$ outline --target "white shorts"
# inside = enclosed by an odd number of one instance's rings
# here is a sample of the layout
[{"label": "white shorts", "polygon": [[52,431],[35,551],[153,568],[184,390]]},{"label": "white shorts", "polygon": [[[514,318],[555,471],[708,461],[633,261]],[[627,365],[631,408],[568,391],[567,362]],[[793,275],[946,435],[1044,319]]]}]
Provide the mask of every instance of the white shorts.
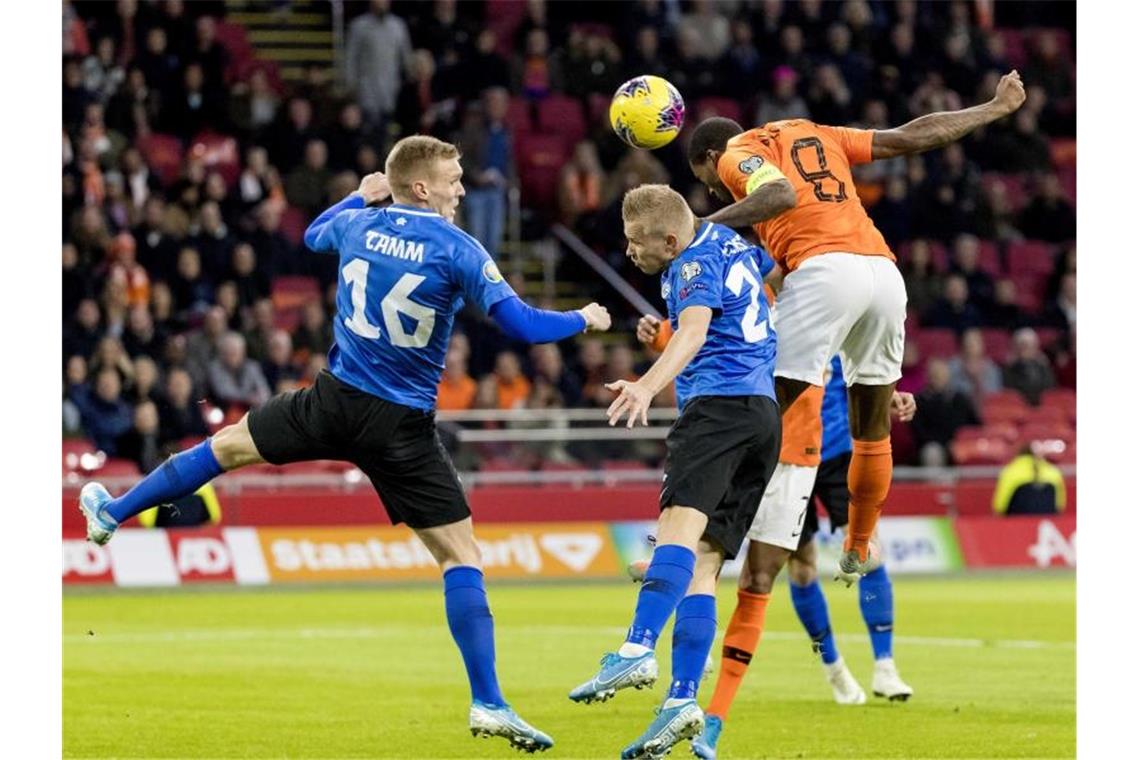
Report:
[{"label": "white shorts", "polygon": [[748,539],[795,551],[798,547],[818,468],[780,462],[776,466],[747,535]]},{"label": "white shorts", "polygon": [[888,385],[900,379],[903,354],[907,296],[903,279],[896,265],[886,257],[834,252],[812,256],[786,277],[776,302],[777,349],[775,375],[822,386],[824,371],[836,353],[840,354],[847,384]]}]

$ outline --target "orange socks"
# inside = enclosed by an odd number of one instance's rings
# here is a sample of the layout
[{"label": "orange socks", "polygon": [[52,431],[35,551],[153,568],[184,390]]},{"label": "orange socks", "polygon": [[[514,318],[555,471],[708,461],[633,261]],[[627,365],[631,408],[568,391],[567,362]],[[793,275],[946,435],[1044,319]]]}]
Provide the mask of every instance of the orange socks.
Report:
[{"label": "orange socks", "polygon": [[863,561],[867,558],[868,544],[878,521],[880,510],[890,488],[893,467],[890,437],[877,441],[853,440],[853,452],[848,474],[848,487],[850,494],[847,535],[844,545],[844,551],[855,549]]},{"label": "orange socks", "polygon": [[771,594],[755,594],[738,589],[738,602],[725,634],[720,671],[712,699],[705,713],[725,718],[758,645],[763,630],[766,608]]}]

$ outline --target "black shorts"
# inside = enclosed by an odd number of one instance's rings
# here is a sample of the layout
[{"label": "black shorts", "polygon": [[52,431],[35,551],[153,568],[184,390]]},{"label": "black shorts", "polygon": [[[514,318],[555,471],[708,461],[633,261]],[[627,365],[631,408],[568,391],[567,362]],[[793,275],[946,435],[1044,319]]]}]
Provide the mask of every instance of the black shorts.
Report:
[{"label": "black shorts", "polygon": [[781,421],[776,401],[764,396],[706,396],[690,401],[672,426],[666,440],[665,480],[660,498],[660,507],[681,506],[695,508],[709,516],[705,537],[714,541],[724,550],[726,559],[732,559],[741,547],[778,460],[781,441]]},{"label": "black shorts", "polygon": [[832,532],[847,525],[849,494],[847,482],[847,475],[852,453],[849,451],[822,462],[818,468],[810,502],[811,508],[807,509],[800,541],[801,547],[810,542],[819,529],[819,521],[816,503],[817,498],[829,517]]},{"label": "black shorts", "polygon": [[393,524],[405,523],[412,528],[428,528],[453,523],[470,516],[470,511],[456,471],[437,434],[434,413],[390,402],[346,384],[327,371],[321,371],[312,387],[280,395],[249,413],[248,424],[256,449],[266,461],[276,464],[323,459],[343,460],[355,464],[370,478]]}]

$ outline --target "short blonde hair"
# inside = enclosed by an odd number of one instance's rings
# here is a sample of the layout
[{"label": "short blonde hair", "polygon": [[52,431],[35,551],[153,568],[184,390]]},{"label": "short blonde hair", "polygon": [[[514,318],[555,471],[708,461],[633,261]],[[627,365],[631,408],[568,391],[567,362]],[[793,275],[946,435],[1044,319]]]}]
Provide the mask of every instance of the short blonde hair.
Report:
[{"label": "short blonde hair", "polygon": [[694,218],[691,210],[684,198],[676,191],[664,184],[645,184],[628,191],[623,198],[622,215],[624,221],[639,224],[647,235],[662,236],[671,232],[679,235],[686,230],[691,230],[694,226]]},{"label": "short blonde hair", "polygon": [[431,171],[434,163],[439,160],[456,159],[460,157],[459,149],[454,145],[427,135],[411,135],[398,141],[389,152],[385,164],[385,171],[393,196],[410,197],[413,182],[423,178],[421,173]]}]

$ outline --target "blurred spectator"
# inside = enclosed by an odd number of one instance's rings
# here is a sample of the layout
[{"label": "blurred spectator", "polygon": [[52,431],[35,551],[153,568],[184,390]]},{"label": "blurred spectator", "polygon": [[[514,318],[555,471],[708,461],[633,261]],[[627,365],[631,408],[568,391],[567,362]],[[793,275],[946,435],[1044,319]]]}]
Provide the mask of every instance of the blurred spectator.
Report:
[{"label": "blurred spectator", "polygon": [[592,336],[579,342],[578,365],[579,374],[582,379],[582,405],[599,407],[608,406],[612,399],[612,393],[604,388],[604,383],[609,381],[607,374],[605,344],[599,339]]},{"label": "blurred spectator", "polygon": [[496,50],[498,38],[494,29],[487,27],[479,31],[473,49],[464,62],[459,73],[459,79],[463,92],[478,93],[490,88],[506,88],[510,86],[510,64]]},{"label": "blurred spectator", "polygon": [[326,355],[332,345],[333,339],[333,328],[319,302],[311,301],[302,306],[300,323],[292,335],[295,350],[304,355]]},{"label": "blurred spectator", "polygon": [[350,90],[355,94],[367,120],[374,124],[394,111],[402,74],[410,71],[412,50],[407,26],[401,18],[391,13],[389,0],[371,0],[369,12],[358,17],[349,25],[345,58],[345,79]]},{"label": "blurred spectator", "polygon": [[1064,275],[1061,281],[1060,291],[1057,297],[1046,309],[1042,319],[1042,325],[1072,331],[1076,331],[1076,312],[1077,282],[1075,272]]},{"label": "blurred spectator", "polygon": [[63,344],[65,356],[78,355],[85,357],[91,357],[102,334],[100,326],[101,315],[98,304],[94,299],[84,298],[78,305],[75,311],[74,319],[64,328]]},{"label": "blurred spectator", "polygon": [[252,245],[243,242],[236,245],[233,249],[231,262],[228,276],[237,286],[239,302],[244,307],[251,306],[259,300],[266,298],[270,295],[270,283],[263,268],[259,268],[256,254]]},{"label": "blurred spectator", "polygon": [[802,81],[811,75],[814,65],[812,60],[805,50],[803,29],[793,24],[784,26],[780,33],[780,50],[776,57],[782,64],[791,68],[797,76],[797,81]]},{"label": "blurred spectator", "polygon": [[896,389],[901,392],[906,392],[918,394],[926,384],[926,372],[925,365],[917,344],[911,340],[905,340],[902,364],[902,376],[897,385]]},{"label": "blurred spectator", "polygon": [[506,120],[510,97],[506,89],[497,87],[483,91],[481,115],[478,109],[469,109],[463,130],[456,138],[462,150],[461,161],[467,193],[463,203],[468,231],[495,257],[498,252],[506,216],[507,190],[515,172],[513,153],[513,137]]},{"label": "blurred spectator", "polygon": [[161,422],[161,439],[163,443],[180,441],[189,437],[206,437],[209,433],[200,407],[193,397],[193,382],[189,373],[183,369],[175,368],[168,372],[165,385],[165,393],[159,403],[159,414]]},{"label": "blurred spectator", "polygon": [[130,427],[116,442],[116,456],[134,461],[143,472],[148,472],[162,463],[164,457],[160,444],[160,424],[158,412],[154,402],[146,400],[133,407]]},{"label": "blurred spectator", "polygon": [[700,41],[698,52],[702,58],[712,61],[718,60],[724,55],[733,39],[728,18],[718,11],[712,0],[693,0],[690,6],[690,12],[682,15],[676,27],[678,37],[689,35]]},{"label": "blurred spectator", "polygon": [[364,127],[363,114],[358,104],[349,102],[341,107],[337,122],[328,131],[327,147],[328,151],[328,167],[335,172],[352,170],[356,155],[361,147],[372,142],[380,143],[380,137],[373,131]]},{"label": "blurred spectator", "polygon": [[1019,228],[1026,237],[1054,242],[1076,239],[1076,215],[1071,205],[1065,197],[1058,177],[1054,174],[1047,174],[1038,179],[1036,191],[1028,204],[1023,210],[1018,221]]},{"label": "blurred spectator", "polygon": [[1057,514],[1064,510],[1066,505],[1066,491],[1063,475],[1059,469],[1044,458],[1040,445],[1031,445],[1023,448],[1021,452],[1002,469],[998,477],[992,502],[995,515],[1032,515]]},{"label": "blurred spectator", "polygon": [[194,247],[184,246],[178,253],[176,271],[169,284],[178,311],[197,313],[206,309],[213,303],[214,291],[213,284],[204,278],[199,252]]},{"label": "blurred spectator", "polygon": [[117,440],[132,427],[133,417],[131,406],[121,398],[122,385],[119,374],[112,367],[106,367],[94,373],[94,389],[85,384],[69,387],[68,397],[80,412],[83,428],[95,447],[111,456],[117,455]]},{"label": "blurred spectator", "polygon": [[258,257],[265,272],[271,277],[284,274],[308,274],[310,257],[299,257],[296,249],[284,236],[280,230],[282,214],[281,206],[269,200],[260,204],[255,211],[256,227],[247,240],[258,253]]},{"label": "blurred spectator", "polygon": [[145,39],[145,48],[132,63],[140,69],[148,86],[160,93],[171,93],[177,91],[179,60],[168,48],[168,40],[166,30],[159,26],[154,26],[148,30]]},{"label": "blurred spectator", "polygon": [[189,333],[185,343],[185,359],[196,384],[200,384],[204,380],[207,368],[216,356],[218,349],[218,341],[227,330],[227,317],[221,306],[213,306],[206,311],[200,328]]},{"label": "blurred spectator", "polygon": [[761,81],[764,71],[762,58],[753,41],[752,28],[746,18],[735,18],[731,25],[731,45],[719,60],[720,77],[724,94],[735,95],[734,83],[742,81]]},{"label": "blurred spectator", "polygon": [[276,316],[273,301],[269,298],[262,298],[255,302],[250,311],[252,318],[251,323],[243,336],[246,341],[247,352],[250,358],[255,361],[264,361],[268,356],[270,340],[276,331],[275,320]]},{"label": "blurred spectator", "polygon": [[473,35],[470,23],[458,13],[458,0],[434,0],[431,13],[427,18],[418,17],[418,23],[414,23],[411,32],[414,44],[428,49],[434,56],[439,56],[445,48],[452,46],[464,48],[470,44]]},{"label": "blurred spectator", "polygon": [[445,135],[454,117],[455,102],[444,96],[440,82],[436,75],[436,64],[430,51],[421,49],[413,52],[409,77],[399,90],[395,112],[395,119],[402,135],[417,134]]},{"label": "blurred spectator", "polygon": [[921,313],[925,313],[937,302],[943,291],[943,277],[936,270],[929,241],[920,239],[913,242],[907,255],[903,261],[901,268],[907,293],[907,305]]},{"label": "blurred spectator", "polygon": [[[280,172],[287,173],[300,161],[304,153],[304,147],[309,141],[320,137],[313,116],[313,105],[308,99],[295,95],[287,103],[283,118],[279,117],[277,123],[267,130],[266,141],[272,163]],[[268,183],[268,171],[264,170],[261,178],[264,183]],[[247,160],[254,157],[250,155]]]},{"label": "blurred spectator", "polygon": [[496,385],[497,409],[507,409],[522,408],[530,394],[531,384],[522,373],[518,357],[513,352],[503,351],[498,354],[495,361],[494,376]]},{"label": "blurred spectator", "polygon": [[280,98],[272,88],[264,68],[259,66],[250,73],[248,82],[238,82],[232,87],[229,108],[229,119],[238,129],[248,133],[257,133],[272,124],[276,119],[280,105]]},{"label": "blurred spectator", "polygon": [[288,332],[278,329],[273,331],[269,339],[267,354],[261,365],[265,380],[273,393],[281,392],[282,383],[293,384],[300,378],[302,373],[294,362],[292,340]]},{"label": "blurred spectator", "polygon": [[310,217],[314,217],[326,206],[327,188],[331,175],[327,164],[328,152],[326,144],[322,140],[316,139],[308,142],[305,146],[303,163],[289,173],[285,179],[285,193],[290,204],[301,209]]},{"label": "blurred spectator", "polygon": [[980,404],[985,395],[998,391],[1002,388],[1002,380],[1001,371],[997,364],[988,357],[981,330],[972,327],[961,334],[959,342],[959,353],[949,360],[950,386],[954,390],[970,396],[976,404]]},{"label": "blurred spectator", "polygon": [[1075,274],[1077,260],[1075,243],[1071,243],[1063,249],[1055,258],[1053,270],[1046,285],[1045,295],[1047,300],[1051,300],[1059,294],[1062,280],[1067,274]]},{"label": "blurred spectator", "polygon": [[166,205],[163,199],[156,195],[152,195],[146,200],[141,223],[132,230],[132,235],[136,243],[138,261],[155,280],[167,280],[173,273],[176,267],[177,255],[177,240],[168,231],[165,223]]},{"label": "blurred spectator", "polygon": [[954,239],[951,272],[964,278],[967,283],[970,302],[984,312],[992,303],[994,295],[994,285],[991,276],[980,268],[980,242],[976,236],[968,234],[960,234]]},{"label": "blurred spectator", "polygon": [[756,115],[756,123],[761,125],[776,121],[793,118],[805,118],[811,115],[807,103],[797,92],[798,75],[794,69],[786,64],[775,68],[772,74],[772,94],[762,93]]},{"label": "blurred spectator", "polygon": [[242,312],[241,314],[237,287],[233,281],[227,280],[220,283],[215,292],[215,303],[225,311],[227,328],[233,330],[239,330],[242,326]]},{"label": "blurred spectator", "polygon": [[841,22],[835,22],[828,27],[826,32],[827,44],[826,58],[835,65],[843,80],[857,98],[861,97],[868,88],[871,66],[869,58],[861,51],[852,50],[852,33],[849,27]]},{"label": "blurred spectator", "polygon": [[1022,328],[1013,333],[1011,358],[1003,370],[1003,382],[1005,387],[1018,391],[1030,404],[1038,405],[1041,392],[1055,386],[1055,378],[1051,367],[1040,347],[1037,333],[1029,328]]},{"label": "blurred spectator", "polygon": [[930,359],[927,364],[927,385],[916,397],[918,409],[912,422],[916,443],[920,449],[920,458],[924,466],[943,466],[948,463],[947,448],[958,429],[964,426],[981,424],[976,409],[968,395],[952,388],[950,370],[946,361],[939,359]]},{"label": "blurred spectator", "polygon": [[1041,85],[1051,101],[1065,100],[1073,95],[1073,76],[1072,63],[1062,57],[1056,35],[1044,30],[1036,36],[1036,43],[1032,48],[1029,60],[1024,69],[1024,79],[1027,85]]},{"label": "blurred spectator", "polygon": [[[525,97],[536,100],[546,97],[553,91],[560,91],[564,89],[564,82],[561,51],[551,51],[547,30],[540,28],[534,28],[527,33],[524,54],[516,60],[512,74],[511,90]],[[646,50],[650,56],[656,56],[657,48],[657,39],[653,29],[648,29],[653,41],[646,41]],[[655,68],[638,69],[639,73],[662,73],[665,65],[658,57]],[[642,51],[641,37],[639,32],[638,53]],[[645,64],[650,64],[651,60],[646,60]]]},{"label": "blurred spectator", "polygon": [[535,383],[545,382],[556,392],[564,406],[578,406],[582,396],[581,384],[577,377],[566,368],[560,351],[557,345],[552,343],[533,345],[530,354],[535,373]]},{"label": "blurred spectator", "polygon": [[1012,128],[1000,122],[987,130],[987,140],[991,145],[987,152],[987,168],[991,170],[1010,172],[1045,172],[1051,169],[1052,161],[1048,142],[1039,130],[1037,117],[1030,111],[1023,108],[1014,115]]},{"label": "blurred spectator", "polygon": [[224,74],[228,60],[228,55],[224,47],[217,39],[217,22],[211,15],[203,15],[196,18],[193,46],[186,56],[188,61],[198,65],[202,71],[207,89],[220,90],[224,84]]},{"label": "blurred spectator", "polygon": [[126,231],[115,236],[111,242],[107,274],[108,280],[120,284],[126,289],[128,304],[132,306],[147,306],[150,296],[150,279],[146,270],[136,262],[136,245],[133,236]]},{"label": "blurred spectator", "polygon": [[[703,55],[704,45],[703,34],[691,26],[678,29],[675,42],[676,52],[669,62],[669,66],[667,79],[682,93],[687,102],[692,103],[705,96],[716,94],[720,89],[717,84],[717,71],[713,61]],[[580,72],[568,70],[568,81],[572,83],[575,76],[579,76]]]},{"label": "blurred spectator", "polygon": [[217,358],[210,362],[208,369],[208,382],[211,396],[222,406],[236,405],[246,408],[258,406],[270,398],[271,391],[258,363],[246,357],[246,341],[239,333],[229,332],[220,337]]},{"label": "blurred spectator", "polygon": [[576,144],[571,160],[562,168],[559,186],[559,203],[562,221],[572,227],[582,215],[598,211],[601,205],[604,176],[594,143],[587,140]]},{"label": "blurred spectator", "polygon": [[1017,286],[1013,280],[1006,278],[1000,280],[996,283],[994,300],[988,310],[986,324],[991,327],[1011,330],[1027,326],[1032,322],[1031,318],[1019,304]]},{"label": "blurred spectator", "polygon": [[117,59],[114,38],[105,35],[97,40],[94,53],[83,60],[83,79],[85,89],[105,105],[125,80],[127,74]]},{"label": "blurred spectator", "polygon": [[165,131],[178,136],[186,142],[201,132],[210,130],[224,131],[226,127],[225,120],[226,112],[220,93],[207,87],[202,67],[196,63],[192,63],[185,68],[181,85],[163,108],[163,113],[166,119]]},{"label": "blurred spectator", "polygon": [[838,67],[829,63],[816,67],[807,94],[807,101],[812,119],[818,123],[829,124],[843,124],[851,120],[853,112],[853,96]]},{"label": "blurred spectator", "polygon": [[90,374],[94,376],[105,369],[112,369],[117,373],[121,382],[128,385],[134,381],[134,365],[118,338],[109,334],[101,337],[93,355],[90,359]]},{"label": "blurred spectator", "polygon": [[969,293],[966,279],[959,274],[952,274],[945,278],[942,298],[922,316],[922,324],[927,327],[937,327],[954,329],[960,331],[973,327],[980,327],[983,323],[981,311],[968,300]]},{"label": "blurred spectator", "polygon": [[127,325],[122,337],[123,347],[131,358],[146,356],[152,359],[160,359],[167,336],[164,331],[157,329],[150,311],[147,305],[139,305],[131,308],[128,316]]},{"label": "blurred spectator", "polygon": [[452,346],[448,351],[445,358],[445,366],[438,389],[437,409],[444,411],[472,409],[475,402],[477,391],[476,381],[467,373],[467,357],[462,347]]}]

